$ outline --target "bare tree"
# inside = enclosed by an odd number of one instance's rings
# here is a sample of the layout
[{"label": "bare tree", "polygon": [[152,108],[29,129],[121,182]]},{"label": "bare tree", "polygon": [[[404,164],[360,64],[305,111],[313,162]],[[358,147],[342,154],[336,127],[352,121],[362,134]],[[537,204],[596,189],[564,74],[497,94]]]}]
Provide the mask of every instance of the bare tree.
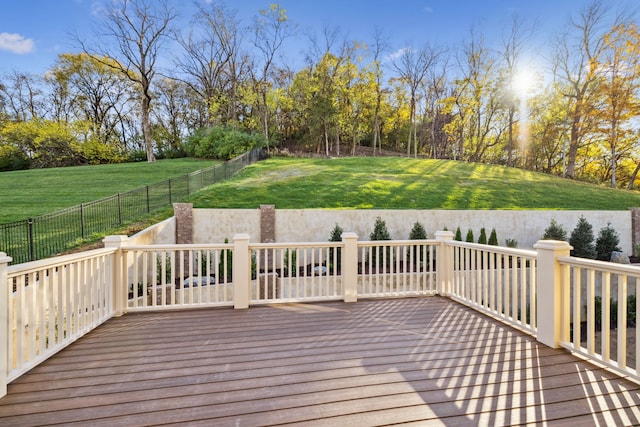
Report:
[{"label": "bare tree", "polygon": [[16,121],[28,121],[35,118],[42,118],[45,116],[44,105],[45,105],[43,91],[40,84],[42,79],[36,76],[15,71],[10,75],[6,76],[6,83],[0,86],[0,97],[4,99],[5,107],[10,118]]},{"label": "bare tree", "polygon": [[414,156],[417,157],[418,148],[416,116],[417,94],[419,89],[431,68],[435,66],[441,53],[439,50],[432,46],[428,45],[418,50],[411,47],[405,48],[397,60],[393,62],[393,67],[398,74],[401,80],[409,87],[410,99],[410,126],[407,147],[407,156],[411,155],[411,144],[413,139],[414,147]]},{"label": "bare tree", "polygon": [[[516,93],[514,86],[514,82],[522,66],[522,51],[533,32],[533,28],[526,26],[523,20],[516,15],[513,15],[508,33],[503,33],[502,40],[502,55],[506,74],[507,84],[507,100],[508,118],[509,122],[508,126],[507,162],[507,166],[513,166],[512,156],[514,151],[513,132],[516,110],[517,99],[520,94]],[[523,115],[522,110],[519,115]]]},{"label": "bare tree", "polygon": [[373,43],[371,50],[373,58],[373,61],[375,80],[376,102],[374,111],[373,132],[373,155],[376,156],[378,143],[380,139],[380,112],[383,94],[383,87],[382,82],[383,78],[383,74],[381,66],[382,56],[388,49],[389,45],[388,41],[384,36],[380,27],[374,28]]},{"label": "bare tree", "polygon": [[268,9],[261,9],[258,16],[254,17],[254,37],[253,44],[262,55],[261,70],[254,79],[254,84],[261,99],[262,103],[262,116],[264,137],[267,141],[267,151],[269,148],[269,109],[267,103],[267,95],[268,91],[269,75],[277,53],[286,39],[295,34],[295,26],[291,25],[286,14],[286,10],[281,8],[279,4],[271,4]]},{"label": "bare tree", "polygon": [[[157,1],[147,0],[121,0],[105,12],[105,20],[96,32],[97,40],[95,45],[90,45],[78,36],[74,37],[84,52],[97,61],[102,63],[119,71],[138,87],[140,99],[140,109],[144,141],[148,162],[155,161],[150,120],[150,112],[153,95],[151,89],[157,70],[158,56],[164,42],[172,31],[172,23],[178,16],[176,11],[170,7],[166,0]],[[113,60],[105,61],[105,57]]]},{"label": "bare tree", "polygon": [[224,123],[233,122],[235,113],[233,102],[238,76],[238,64],[242,63],[241,52],[242,35],[240,29],[240,23],[234,11],[230,10],[221,4],[211,3],[208,7],[200,5],[193,21],[198,30],[195,36],[192,31],[186,37],[182,36],[177,39],[184,50],[184,55],[176,60],[177,68],[182,74],[178,78],[186,83],[203,101],[207,105],[208,124],[213,126],[221,113]]}]

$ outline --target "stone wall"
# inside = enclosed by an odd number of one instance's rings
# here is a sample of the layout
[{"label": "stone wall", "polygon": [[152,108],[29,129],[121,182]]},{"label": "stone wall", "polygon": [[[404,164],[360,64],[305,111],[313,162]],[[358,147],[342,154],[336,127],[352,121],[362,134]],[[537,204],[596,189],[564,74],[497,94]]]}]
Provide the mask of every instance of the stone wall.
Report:
[{"label": "stone wall", "polygon": [[[530,249],[537,240],[541,239],[551,220],[555,220],[564,227],[569,236],[582,215],[593,227],[595,239],[601,229],[610,223],[619,234],[621,247],[626,254],[631,255],[633,246],[632,211],[541,211],[449,210],[381,210],[275,209],[274,242],[303,242],[328,241],[331,232],[337,223],[346,232],[355,232],[361,240],[368,240],[377,216],[385,221],[392,239],[399,240],[408,239],[409,233],[415,222],[421,222],[431,239],[436,232],[445,228],[453,232],[459,226],[465,238],[468,228],[472,228],[476,241],[483,226],[488,234],[495,227],[500,245],[505,245],[505,239],[517,240],[519,248]],[[252,243],[263,240],[260,209],[193,209],[193,243],[221,243],[239,233],[250,234]]]}]

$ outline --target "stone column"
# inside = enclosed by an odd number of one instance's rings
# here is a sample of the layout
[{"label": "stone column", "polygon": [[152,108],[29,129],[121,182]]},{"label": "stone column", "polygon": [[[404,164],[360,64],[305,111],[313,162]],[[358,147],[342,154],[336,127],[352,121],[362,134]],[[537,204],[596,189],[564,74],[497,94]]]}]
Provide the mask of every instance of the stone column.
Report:
[{"label": "stone column", "polygon": [[[193,244],[193,204],[189,203],[174,203],[174,216],[176,220],[176,229],[175,244]],[[192,276],[192,272],[189,262],[189,251],[183,251],[184,271],[177,272],[177,276],[184,278]]]},{"label": "stone column", "polygon": [[636,257],[640,257],[640,253],[636,253],[636,245],[640,244],[640,208],[630,208],[631,214],[631,222],[632,228],[631,232],[632,242],[632,255]]},{"label": "stone column", "polygon": [[275,228],[275,205],[260,205],[260,213],[261,243],[271,243],[276,241]]}]

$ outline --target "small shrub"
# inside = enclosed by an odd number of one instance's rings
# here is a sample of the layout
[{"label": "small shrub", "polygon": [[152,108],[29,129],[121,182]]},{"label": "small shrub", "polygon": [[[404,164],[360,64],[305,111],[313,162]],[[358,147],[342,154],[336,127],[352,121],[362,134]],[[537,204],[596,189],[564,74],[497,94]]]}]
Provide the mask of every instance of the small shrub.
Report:
[{"label": "small shrub", "polygon": [[[333,273],[335,267],[336,271],[341,271],[341,248],[337,248],[335,252],[335,260],[336,265],[334,267],[334,248],[329,248],[329,272]],[[336,223],[330,234],[329,242],[341,242],[342,240],[343,229]]]},{"label": "small shrub", "polygon": [[575,228],[572,232],[569,241],[570,245],[573,246],[573,250],[571,251],[571,255],[576,257],[592,259],[596,258],[596,252],[594,244],[594,237],[591,224],[582,216],[581,216]]},{"label": "small shrub", "polygon": [[[375,268],[385,265],[388,266],[391,264],[391,247],[387,245],[380,245],[373,248],[374,257],[371,261],[371,266]],[[374,229],[370,236],[370,241],[391,240],[390,235],[387,229],[385,221],[378,217],[377,217],[374,225]]]},{"label": "small shrub", "polygon": [[507,238],[505,241],[505,245],[510,248],[516,248],[518,243],[515,239],[511,239]]},{"label": "small shrub", "polygon": [[[416,245],[411,245],[407,250],[407,256],[408,260],[413,260],[414,265],[422,265],[425,260],[425,255],[424,251],[422,250],[422,246]],[[423,226],[420,222],[416,222],[410,232],[409,236],[409,240],[427,240],[427,235],[426,231]],[[428,253],[426,255],[428,258]]]},{"label": "small shrub", "polygon": [[465,241],[469,243],[473,243],[474,241],[473,231],[470,229],[469,229],[466,235],[466,239]]},{"label": "small shrub", "polygon": [[617,232],[612,228],[610,223],[608,223],[607,226],[601,229],[597,238],[595,247],[596,253],[596,259],[605,261],[609,261],[611,257],[613,251],[621,251],[619,244],[619,236]]},{"label": "small shrub", "polygon": [[491,245],[497,246],[499,244],[498,241],[497,234],[495,228],[493,228],[490,234],[489,241],[488,239],[488,244]]},{"label": "small shrub", "polygon": [[545,230],[545,232],[543,236],[543,240],[552,240],[567,241],[567,233],[565,229],[553,219],[552,219],[549,226]]},{"label": "small shrub", "polygon": [[[218,270],[218,274],[217,283],[226,283],[228,278],[230,278],[233,270],[232,263],[233,265],[233,251],[230,249],[224,249],[219,261]],[[225,269],[224,271],[225,263],[226,258],[227,274],[225,277]],[[225,237],[224,243],[227,244],[229,243],[229,239]]]},{"label": "small shrub", "polygon": [[487,244],[487,240],[486,231],[484,227],[482,227],[480,231],[480,234],[478,239],[478,243],[481,244]]},{"label": "small shrub", "polygon": [[386,222],[379,217],[377,217],[374,225],[374,229],[370,236],[370,240],[374,241],[375,240],[391,240],[390,235],[388,231],[386,226]]},{"label": "small shrub", "polygon": [[454,240],[457,241],[462,241],[462,238],[461,231],[460,227],[457,227],[455,234]]}]

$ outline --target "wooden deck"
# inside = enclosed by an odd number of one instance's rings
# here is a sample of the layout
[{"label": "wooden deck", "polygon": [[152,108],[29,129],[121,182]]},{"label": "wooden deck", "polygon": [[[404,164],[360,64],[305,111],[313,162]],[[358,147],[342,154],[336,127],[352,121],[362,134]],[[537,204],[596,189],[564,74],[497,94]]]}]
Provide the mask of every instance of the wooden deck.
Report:
[{"label": "wooden deck", "polygon": [[562,350],[552,350],[513,329],[442,297],[421,298],[264,306],[246,310],[218,309],[132,314],[111,320],[8,386],[9,394],[0,400],[0,426],[53,425],[130,426],[172,424],[212,426],[294,425],[357,426],[401,424],[466,426],[540,424],[547,420],[549,425],[636,425],[640,423],[640,386],[580,360]]}]

